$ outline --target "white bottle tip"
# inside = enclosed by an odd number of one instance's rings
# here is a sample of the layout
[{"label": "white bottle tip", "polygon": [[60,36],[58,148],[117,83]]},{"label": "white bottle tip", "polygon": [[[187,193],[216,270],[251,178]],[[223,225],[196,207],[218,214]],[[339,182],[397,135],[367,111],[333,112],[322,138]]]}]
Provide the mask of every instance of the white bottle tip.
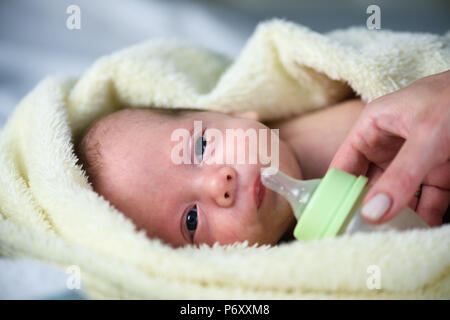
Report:
[{"label": "white bottle tip", "polygon": [[293,178],[285,174],[276,168],[270,167],[261,169],[261,181],[263,185],[283,196],[290,204],[297,218],[309,200],[312,194],[320,182],[320,179],[302,181]]}]

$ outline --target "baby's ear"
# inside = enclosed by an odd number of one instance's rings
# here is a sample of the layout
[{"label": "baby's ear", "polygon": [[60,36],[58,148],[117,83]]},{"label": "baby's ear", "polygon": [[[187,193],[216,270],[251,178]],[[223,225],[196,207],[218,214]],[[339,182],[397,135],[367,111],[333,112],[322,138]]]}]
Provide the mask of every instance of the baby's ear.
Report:
[{"label": "baby's ear", "polygon": [[259,114],[255,111],[246,111],[242,112],[235,112],[229,113],[233,116],[242,118],[251,120],[258,121],[260,120]]}]

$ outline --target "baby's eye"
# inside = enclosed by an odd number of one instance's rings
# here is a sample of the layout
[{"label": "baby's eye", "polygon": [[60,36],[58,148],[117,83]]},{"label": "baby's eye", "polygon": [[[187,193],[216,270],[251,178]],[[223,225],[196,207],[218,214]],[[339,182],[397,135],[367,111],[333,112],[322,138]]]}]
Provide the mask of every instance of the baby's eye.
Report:
[{"label": "baby's eye", "polygon": [[197,228],[197,206],[194,206],[188,213],[186,216],[186,226],[191,236],[193,236],[194,235]]},{"label": "baby's eye", "polygon": [[203,135],[197,139],[195,143],[194,150],[195,155],[199,161],[202,161],[204,152],[205,152],[206,147],[207,143],[206,139],[204,135]]}]

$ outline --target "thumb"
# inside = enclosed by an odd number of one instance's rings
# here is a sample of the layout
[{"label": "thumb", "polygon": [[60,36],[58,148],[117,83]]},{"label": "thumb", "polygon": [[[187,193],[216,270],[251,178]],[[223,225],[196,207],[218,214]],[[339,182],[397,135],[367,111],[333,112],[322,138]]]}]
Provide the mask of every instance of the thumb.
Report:
[{"label": "thumb", "polygon": [[422,125],[422,127],[416,129],[414,134],[411,134],[387,169],[377,181],[365,197],[362,208],[362,215],[368,220],[373,223],[383,223],[390,220],[402,210],[409,202],[429,171],[438,164],[446,161],[447,156],[442,151],[443,146],[438,145],[444,140],[440,136],[443,131],[438,127],[434,127],[431,125]]}]

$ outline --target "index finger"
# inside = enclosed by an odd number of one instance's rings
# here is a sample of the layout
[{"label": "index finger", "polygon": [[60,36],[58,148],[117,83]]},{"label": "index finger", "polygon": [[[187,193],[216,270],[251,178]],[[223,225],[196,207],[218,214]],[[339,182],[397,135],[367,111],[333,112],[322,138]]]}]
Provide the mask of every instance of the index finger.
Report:
[{"label": "index finger", "polygon": [[332,160],[330,164],[328,169],[335,168],[342,170],[355,175],[362,175],[366,174],[370,164],[369,160],[365,157],[363,153],[355,147],[351,141],[353,137],[354,131],[352,131],[339,148]]}]

